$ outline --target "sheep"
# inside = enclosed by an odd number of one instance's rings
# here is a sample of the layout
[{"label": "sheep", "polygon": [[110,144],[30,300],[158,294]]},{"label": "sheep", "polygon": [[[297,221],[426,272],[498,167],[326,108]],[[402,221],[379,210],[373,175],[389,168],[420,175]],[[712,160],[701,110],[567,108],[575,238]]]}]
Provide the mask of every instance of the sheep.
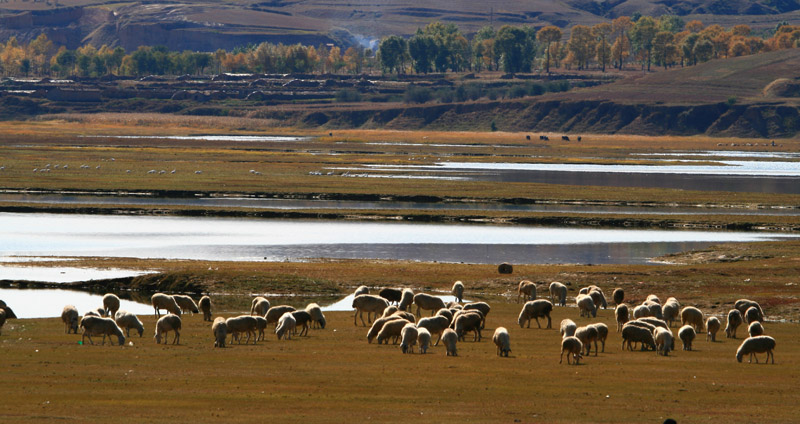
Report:
[{"label": "sheep", "polygon": [[585,326],[581,327],[578,327],[575,332],[574,337],[577,337],[582,343],[586,351],[586,355],[588,356],[590,352],[592,342],[594,342],[595,350],[595,356],[599,355],[598,354],[598,346],[597,348],[598,333],[597,328],[590,326]]},{"label": "sheep", "polygon": [[475,302],[464,305],[463,310],[476,310],[482,313],[483,317],[481,324],[481,329],[485,328],[485,320],[491,309],[490,305],[485,302]]},{"label": "sheep", "polygon": [[120,299],[115,295],[111,293],[108,293],[103,296],[102,300],[105,311],[105,316],[113,317],[120,308]]},{"label": "sheep", "polygon": [[115,314],[114,319],[118,326],[126,330],[126,337],[130,338],[130,329],[133,328],[138,331],[140,337],[143,337],[144,328],[142,323],[137,316],[129,312],[122,310],[118,310]]},{"label": "sheep", "polygon": [[468,310],[464,310],[462,309],[453,314],[453,318],[450,321],[450,328],[455,328],[455,322],[458,318],[459,316],[470,313],[476,314],[480,315],[483,321],[484,317],[481,311],[476,309]]},{"label": "sheep", "polygon": [[616,288],[613,292],[612,294],[612,298],[615,304],[616,305],[620,305],[624,300],[625,294],[623,289],[621,288]]},{"label": "sheep", "polygon": [[444,308],[437,311],[437,312],[435,316],[443,316],[447,317],[450,322],[452,323],[454,316],[454,312],[449,309]]},{"label": "sheep", "polygon": [[738,310],[742,315],[742,316],[746,316],[747,311],[750,307],[754,307],[758,310],[759,316],[759,321],[764,321],[764,316],[763,311],[759,303],[748,299],[738,299],[734,305],[734,309]]},{"label": "sheep", "polygon": [[408,353],[408,352],[413,353],[413,346],[417,344],[418,332],[415,324],[411,323],[407,323],[401,330],[401,343],[400,347],[403,354]]},{"label": "sheep", "polygon": [[669,302],[669,301],[661,307],[663,319],[667,322],[670,327],[672,326],[673,322],[677,320],[680,309],[680,305],[676,302]]},{"label": "sheep", "polygon": [[431,310],[431,315],[434,315],[436,311],[445,307],[445,305],[442,299],[428,294],[423,293],[419,293],[414,296],[414,302],[417,306],[416,312],[416,316],[420,318],[420,309]]},{"label": "sheep", "polygon": [[629,310],[627,305],[623,303],[616,305],[615,312],[615,317],[617,325],[617,332],[620,332],[623,325],[629,321]]},{"label": "sheep", "polygon": [[104,345],[106,337],[107,335],[109,338],[113,335],[117,337],[119,346],[122,346],[125,341],[125,337],[122,331],[112,319],[102,317],[90,316],[82,319],[80,325],[84,330],[82,337],[82,344],[87,336],[93,345],[92,335],[96,336],[101,335],[103,336],[102,344]]},{"label": "sheep", "polygon": [[681,309],[681,325],[690,324],[696,328],[694,329],[698,332],[704,331],[703,313],[697,308],[688,306]]},{"label": "sheep", "polygon": [[411,304],[413,303],[414,299],[414,291],[408,288],[404,288],[401,295],[401,299],[398,305],[398,309],[402,311],[406,311]]},{"label": "sheep", "polygon": [[649,294],[651,295],[648,295],[645,301],[645,302],[649,302],[656,303],[660,305],[662,304],[662,303],[659,298],[655,295],[653,294]]},{"label": "sheep", "polygon": [[228,318],[226,321],[226,331],[232,335],[231,342],[238,340],[241,345],[241,340],[240,333],[247,333],[247,339],[244,344],[248,344],[252,334],[253,342],[256,345],[257,337],[256,332],[258,323],[254,316],[246,315],[240,315],[240,316]]},{"label": "sheep", "polygon": [[383,344],[384,340],[388,345],[388,340],[391,336],[394,340],[395,345],[401,335],[402,329],[410,322],[401,318],[392,320],[387,321],[382,327],[378,333],[377,338],[378,344]]},{"label": "sheep", "polygon": [[532,318],[536,320],[538,328],[542,328],[538,319],[546,317],[548,321],[546,329],[552,329],[550,312],[551,314],[553,307],[552,302],[542,299],[536,300],[527,302],[523,307],[518,318],[518,323],[522,329],[527,321],[528,328],[530,328],[530,322]]},{"label": "sheep", "polygon": [[536,284],[528,280],[521,280],[518,286],[518,292],[517,303],[519,303],[520,299],[531,300],[535,300],[537,296],[537,289]]},{"label": "sheep", "polygon": [[602,346],[601,352],[602,350],[604,353],[605,344],[609,331],[608,326],[602,323],[595,323],[588,326],[593,327],[597,330],[597,340],[601,342]]},{"label": "sheep", "polygon": [[660,352],[663,356],[668,356],[671,347],[674,343],[674,338],[671,330],[661,327],[657,327],[653,334],[656,345],[656,350],[657,356]]},{"label": "sheep", "polygon": [[[5,323],[7,315],[6,310],[2,308],[0,308],[0,336],[2,333],[2,328]],[[74,333],[77,334],[77,333],[78,332]]]},{"label": "sheep", "polygon": [[642,351],[647,346],[650,348],[655,350],[655,342],[653,338],[653,334],[651,330],[634,325],[632,326],[630,322],[623,327],[622,332],[622,349],[625,349],[626,343],[629,350],[632,350],[632,344],[637,342],[642,344]]},{"label": "sheep", "polygon": [[392,316],[399,317],[405,319],[410,322],[414,323],[416,322],[416,318],[412,313],[404,311],[397,311],[390,316]]},{"label": "sheep", "polygon": [[663,319],[662,308],[662,304],[651,301],[647,301],[642,304],[645,306],[649,309],[650,313],[649,316],[655,317],[659,319]]},{"label": "sheep", "polygon": [[601,305],[603,309],[607,309],[607,301],[605,296],[603,292],[598,288],[594,288],[589,291],[588,295],[592,298],[592,299],[595,304],[595,308],[599,308]]},{"label": "sheep", "polygon": [[472,331],[474,334],[473,341],[481,341],[481,322],[483,317],[479,314],[470,312],[461,315],[456,318],[454,324],[455,324],[454,329],[458,336],[459,340],[464,340],[465,332]]},{"label": "sheep", "polygon": [[718,318],[713,316],[706,319],[707,341],[710,339],[713,342],[715,342],[716,334],[719,330],[721,328],[721,324]]},{"label": "sheep", "polygon": [[251,307],[250,314],[251,315],[265,316],[270,308],[271,304],[267,298],[259,296],[253,299],[251,303]]},{"label": "sheep", "polygon": [[211,321],[212,314],[211,311],[211,302],[209,296],[202,296],[198,303],[200,309],[203,313],[204,317],[204,321]]},{"label": "sheep", "polygon": [[727,315],[727,321],[725,330],[726,334],[726,338],[736,338],[736,331],[738,327],[742,324],[743,320],[741,313],[736,309],[731,309]]},{"label": "sheep", "polygon": [[549,290],[551,298],[553,305],[566,306],[567,291],[567,287],[563,284],[559,282],[552,282],[549,286]]},{"label": "sheep", "polygon": [[751,337],[744,340],[738,349],[736,355],[737,362],[742,362],[743,355],[748,354],[749,356],[749,363],[751,363],[753,358],[755,358],[757,364],[758,360],[756,353],[767,353],[766,364],[772,356],[772,364],[774,364],[774,355],[772,351],[775,349],[776,343],[772,337],[762,335],[762,336]]},{"label": "sheep", "polygon": [[265,340],[265,331],[267,326],[267,322],[265,318],[260,316],[255,316],[256,322],[256,328],[257,334],[256,341],[261,341]]},{"label": "sheep", "polygon": [[161,293],[155,293],[151,298],[151,303],[154,308],[155,312],[156,318],[160,317],[160,309],[165,309],[169,313],[180,316],[181,314],[181,310],[172,296]]},{"label": "sheep", "polygon": [[497,347],[497,355],[502,357],[503,356],[507,357],[511,351],[510,346],[510,337],[508,332],[505,327],[498,327],[495,331],[492,339],[494,343]]},{"label": "sheep", "polygon": [[389,306],[383,311],[382,316],[383,317],[385,317],[393,315],[394,313],[399,311],[398,307],[396,306]]},{"label": "sheep", "polygon": [[368,312],[368,322],[371,322],[370,314],[374,312],[375,317],[389,306],[389,302],[379,296],[364,294],[355,297],[351,306],[356,310],[354,317],[354,325],[357,326],[357,322],[356,318],[360,316],[363,326],[366,326],[363,319],[363,312]]},{"label": "sheep", "polygon": [[417,344],[418,342],[419,350],[420,354],[425,354],[431,342],[431,333],[425,328],[421,328],[417,327],[418,337]]},{"label": "sheep", "polygon": [[457,302],[463,302],[463,300],[464,284],[460,281],[456,281],[453,285],[451,291],[451,293],[455,298]]},{"label": "sheep", "polygon": [[752,337],[759,336],[764,334],[764,330],[762,324],[758,321],[753,321],[748,327],[748,332],[750,337]]},{"label": "sheep", "polygon": [[309,327],[308,323],[312,320],[311,314],[304,310],[296,311],[291,313],[294,318],[296,323],[294,328],[301,327],[301,330],[299,336],[303,336],[308,334]]},{"label": "sheep", "polygon": [[576,332],[577,327],[576,323],[570,319],[563,319],[560,324],[560,332],[562,339],[568,337],[574,336],[575,330]]},{"label": "sheep", "polygon": [[647,323],[655,327],[659,327],[669,329],[669,325],[664,321],[654,317],[643,317],[639,319],[638,320],[638,321]]},{"label": "sheep", "polygon": [[402,297],[402,290],[395,288],[385,288],[379,291],[379,296],[385,299],[391,303],[399,303]]},{"label": "sheep", "polygon": [[13,311],[4,301],[0,300],[0,310],[3,310],[5,313],[5,318],[8,319],[17,319],[17,317]]},{"label": "sheep", "polygon": [[[101,317],[103,316],[99,313],[98,312],[97,308],[96,310],[90,310],[84,313],[83,317],[92,316],[97,317]],[[99,310],[103,310],[103,308],[98,308]]]},{"label": "sheep", "polygon": [[595,318],[597,311],[593,300],[590,296],[586,295],[579,295],[576,299],[576,303],[580,310],[580,316],[584,316],[588,317],[590,315]]},{"label": "sheep", "polygon": [[315,303],[311,303],[306,307],[306,311],[311,315],[312,323],[312,328],[318,328],[324,329],[326,325],[326,319],[319,305]]},{"label": "sheep", "polygon": [[265,315],[267,321],[267,325],[275,323],[276,327],[279,320],[282,315],[288,312],[293,312],[297,310],[293,307],[288,305],[280,305],[276,306],[270,307]]},{"label": "sheep", "polygon": [[441,338],[446,348],[446,356],[457,356],[457,345],[458,337],[455,331],[451,329],[447,328],[442,334]]},{"label": "sheep", "polygon": [[643,317],[652,316],[650,308],[646,305],[637,305],[633,310],[633,315],[634,319],[638,319]]},{"label": "sheep", "polygon": [[286,312],[280,317],[276,326],[275,334],[277,335],[278,340],[285,339],[290,339],[296,325],[296,321],[294,317],[292,312]]},{"label": "sheep", "polygon": [[577,365],[579,364],[579,360],[583,357],[582,353],[583,349],[583,344],[577,337],[571,336],[563,339],[561,346],[561,355],[559,363],[560,365],[563,361],[564,353],[567,353],[568,364],[570,364],[570,357],[572,356],[574,359],[574,364]]},{"label": "sheep", "polygon": [[748,325],[749,324],[753,322],[757,322],[761,321],[761,315],[757,307],[751,307],[746,310],[744,317],[745,321]]},{"label": "sheep", "polygon": [[696,336],[696,333],[694,329],[691,325],[683,325],[679,330],[678,335],[681,340],[683,344],[683,350],[692,351],[692,344]]},{"label": "sheep", "polygon": [[384,324],[388,322],[393,320],[402,319],[401,317],[390,315],[390,316],[378,318],[379,319],[374,320],[370,329],[367,334],[367,340],[370,345],[372,341],[376,337],[382,328]]},{"label": "sheep", "polygon": [[438,316],[422,318],[417,323],[418,329],[424,328],[428,330],[432,336],[438,334],[439,336],[436,341],[435,346],[437,346],[442,338],[444,331],[449,328],[450,322],[445,316],[437,315]]},{"label": "sheep", "polygon": [[198,306],[190,296],[184,295],[172,295],[178,305],[184,313],[188,311],[193,314],[195,313],[199,313]]},{"label": "sheep", "polygon": [[[63,308],[61,316],[62,321],[65,325],[65,333],[69,334],[71,330],[75,334],[77,334],[78,327],[79,321],[79,315],[78,311],[76,307],[72,305],[68,305]],[[4,312],[1,308],[0,311]]]},{"label": "sheep", "polygon": [[365,294],[369,294],[369,289],[367,286],[363,285],[361,286],[359,286],[354,292],[354,297]]},{"label": "sheep", "polygon": [[212,325],[212,331],[215,340],[214,347],[224,348],[226,347],[227,327],[225,318],[221,317],[217,317],[214,321]]},{"label": "sheep", "polygon": [[174,331],[175,335],[173,340],[173,344],[179,344],[180,336],[180,331],[182,327],[181,318],[175,314],[166,314],[166,315],[157,320],[154,338],[156,339],[157,344],[161,344],[162,336],[166,345],[167,341],[167,333],[170,331]]}]

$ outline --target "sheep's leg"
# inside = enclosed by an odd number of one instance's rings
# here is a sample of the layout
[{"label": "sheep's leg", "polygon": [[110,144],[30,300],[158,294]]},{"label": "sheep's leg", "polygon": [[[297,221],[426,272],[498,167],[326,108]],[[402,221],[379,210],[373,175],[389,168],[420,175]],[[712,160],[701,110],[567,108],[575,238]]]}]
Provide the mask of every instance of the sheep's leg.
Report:
[{"label": "sheep's leg", "polygon": [[439,335],[434,345],[434,346],[438,346],[438,345],[440,341],[442,336],[442,332],[439,332]]}]

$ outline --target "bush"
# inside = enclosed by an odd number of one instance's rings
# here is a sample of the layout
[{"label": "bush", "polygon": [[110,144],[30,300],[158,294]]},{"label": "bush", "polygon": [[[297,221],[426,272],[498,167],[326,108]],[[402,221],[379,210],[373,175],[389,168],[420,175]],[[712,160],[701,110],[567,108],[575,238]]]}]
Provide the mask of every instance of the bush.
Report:
[{"label": "bush", "polygon": [[737,98],[734,96],[732,96],[728,98],[726,102],[728,106],[732,106],[736,104],[737,102]]},{"label": "bush", "polygon": [[531,83],[528,87],[528,94],[532,96],[536,96],[541,95],[545,93],[545,87],[541,84],[535,83]]},{"label": "bush", "polygon": [[436,92],[436,96],[442,104],[443,103],[452,103],[454,99],[454,94],[452,90],[448,89],[442,89]]},{"label": "bush", "polygon": [[336,102],[361,102],[361,94],[357,90],[349,89],[343,89],[345,90],[340,90],[336,92],[335,97]]},{"label": "bush", "polygon": [[508,97],[513,99],[514,98],[520,98],[525,96],[528,94],[529,90],[525,87],[521,85],[517,85],[513,87],[508,91]]},{"label": "bush", "polygon": [[426,88],[413,85],[410,85],[407,89],[404,94],[404,102],[409,103],[425,103],[431,100],[432,96],[431,90]]}]

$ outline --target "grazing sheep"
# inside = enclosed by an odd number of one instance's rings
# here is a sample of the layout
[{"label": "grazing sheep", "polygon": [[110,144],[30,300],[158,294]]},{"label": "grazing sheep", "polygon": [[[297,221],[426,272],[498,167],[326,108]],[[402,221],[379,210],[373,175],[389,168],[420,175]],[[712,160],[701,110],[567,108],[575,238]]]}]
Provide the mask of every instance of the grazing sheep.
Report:
[{"label": "grazing sheep", "polygon": [[318,328],[324,329],[326,325],[326,319],[319,305],[315,303],[311,303],[306,307],[306,311],[311,315],[312,323],[312,328]]},{"label": "grazing sheep", "polygon": [[3,310],[5,313],[5,318],[8,319],[17,319],[17,317],[13,311],[4,301],[0,300],[0,310]]},{"label": "grazing sheep", "polygon": [[604,353],[605,344],[609,331],[608,326],[602,323],[595,323],[588,326],[593,327],[597,330],[597,340],[601,342],[602,346],[601,352],[602,350]]},{"label": "grazing sheep", "polygon": [[759,321],[753,321],[748,327],[748,332],[750,337],[754,337],[763,335],[764,333],[764,329],[762,325]]},{"label": "grazing sheep", "polygon": [[560,332],[562,339],[568,337],[574,336],[575,330],[576,332],[577,327],[576,323],[570,319],[563,319],[560,324]]},{"label": "grazing sheep", "polygon": [[366,325],[363,319],[363,312],[368,312],[368,322],[371,322],[370,316],[371,312],[375,314],[375,318],[389,306],[389,302],[382,297],[368,294],[364,294],[355,297],[351,306],[356,310],[354,316],[354,325],[358,326],[356,318],[360,316],[363,326],[367,326]]},{"label": "grazing sheep", "polygon": [[426,329],[417,327],[418,337],[417,342],[419,346],[419,351],[421,354],[425,354],[431,342],[431,336],[430,332]]},{"label": "grazing sheep", "polygon": [[457,356],[457,345],[458,337],[455,331],[448,328],[444,330],[441,339],[443,341],[446,348],[446,356]]},{"label": "grazing sheep", "polygon": [[759,316],[759,321],[764,321],[764,317],[763,310],[758,302],[753,301],[748,299],[738,299],[734,305],[734,309],[738,310],[742,315],[742,316],[746,316],[746,313],[749,308],[754,307],[758,310]]},{"label": "grazing sheep", "polygon": [[180,336],[180,331],[182,327],[181,319],[178,315],[172,314],[167,314],[159,319],[156,324],[156,328],[154,337],[156,340],[157,344],[161,344],[162,336],[166,345],[167,341],[167,333],[170,331],[174,331],[175,335],[172,344],[179,344]]},{"label": "grazing sheep", "polygon": [[125,341],[125,337],[122,331],[116,324],[113,319],[93,316],[82,318],[80,326],[84,329],[82,336],[82,344],[87,336],[93,345],[92,335],[98,336],[101,335],[103,336],[102,344],[104,345],[106,337],[115,336],[117,337],[119,346],[123,345]]},{"label": "grazing sheep", "polygon": [[582,343],[586,351],[587,357],[590,353],[591,347],[592,342],[594,342],[595,350],[595,356],[599,355],[598,354],[598,346],[597,348],[598,333],[597,328],[590,326],[584,326],[576,329],[574,336],[578,338]]},{"label": "grazing sheep", "polygon": [[683,325],[679,330],[678,335],[682,342],[683,346],[683,350],[691,351],[693,342],[696,337],[696,333],[694,329],[691,325]]},{"label": "grazing sheep", "polygon": [[713,316],[706,319],[707,341],[710,339],[713,342],[715,342],[716,334],[719,330],[721,328],[721,324],[718,318]]},{"label": "grazing sheep", "polygon": [[276,306],[270,307],[265,315],[267,321],[267,325],[274,323],[277,327],[280,317],[287,313],[297,311],[294,307],[287,305],[280,305]]},{"label": "grazing sheep", "polygon": [[105,311],[104,316],[114,317],[120,307],[120,301],[119,297],[111,293],[108,293],[103,296],[102,300]]},{"label": "grazing sheep", "polygon": [[725,330],[726,334],[726,338],[736,338],[736,332],[738,327],[742,324],[743,320],[741,313],[736,309],[731,309],[728,313],[727,317],[727,321]]},{"label": "grazing sheep", "polygon": [[681,325],[689,324],[695,327],[695,329],[698,333],[704,331],[704,324],[703,313],[697,308],[688,306],[681,309]]},{"label": "grazing sheep", "polygon": [[172,296],[161,293],[155,293],[151,298],[151,303],[154,308],[156,317],[160,317],[160,309],[165,309],[169,313],[180,316],[181,314],[181,310],[175,300]]},{"label": "grazing sheep", "polygon": [[581,341],[575,336],[571,336],[563,339],[561,346],[561,355],[559,363],[560,365],[563,361],[564,353],[567,353],[568,364],[570,364],[570,357],[572,356],[574,359],[574,364],[578,366],[579,361],[582,357],[583,345]]},{"label": "grazing sheep", "polygon": [[653,294],[649,294],[651,295],[648,295],[645,301],[646,302],[652,302],[661,305],[662,303],[659,298],[655,295]]},{"label": "grazing sheep", "polygon": [[402,353],[413,353],[413,346],[417,344],[418,332],[416,326],[412,323],[407,323],[401,330],[401,344],[400,346]]},{"label": "grazing sheep", "polygon": [[265,318],[261,316],[255,316],[256,322],[256,326],[257,334],[256,341],[261,341],[265,340],[265,331],[267,326],[267,322]]},{"label": "grazing sheep", "polygon": [[460,340],[464,340],[465,334],[471,330],[474,334],[473,341],[481,341],[481,322],[483,317],[479,314],[470,312],[471,313],[465,313],[455,318],[454,328]]},{"label": "grazing sheep", "polygon": [[226,321],[227,332],[232,335],[231,342],[238,340],[241,345],[241,340],[240,333],[247,333],[247,339],[244,344],[247,344],[252,336],[254,344],[256,344],[257,338],[256,330],[257,331],[258,322],[253,316],[247,315],[243,315],[229,318]]},{"label": "grazing sheep", "polygon": [[508,332],[505,327],[498,327],[495,331],[492,339],[494,343],[497,347],[497,355],[502,357],[503,356],[507,357],[511,351],[510,346],[510,337]]},{"label": "grazing sheep", "polygon": [[354,297],[356,297],[365,294],[369,294],[369,289],[367,286],[363,285],[361,286],[359,286],[354,292]]},{"label": "grazing sheep", "polygon": [[184,295],[172,295],[178,305],[184,313],[188,311],[193,314],[195,313],[199,313],[198,306],[190,296]]},{"label": "grazing sheep", "polygon": [[403,319],[397,316],[391,315],[391,316],[379,318],[374,321],[370,329],[367,334],[367,339],[370,344],[375,338],[381,330],[385,324],[391,321]]},{"label": "grazing sheep", "polygon": [[[83,316],[84,318],[88,316],[101,317],[103,316],[99,313],[98,314],[98,310],[90,310],[83,314]],[[98,308],[101,310],[102,310],[102,308]]]},{"label": "grazing sheep", "polygon": [[621,288],[616,288],[613,292],[612,294],[612,298],[615,304],[616,305],[620,305],[624,300],[625,294],[623,289]]},{"label": "grazing sheep", "polygon": [[476,310],[480,312],[483,316],[481,324],[481,329],[485,328],[485,320],[491,309],[490,305],[485,302],[475,302],[464,305],[463,310]]},{"label": "grazing sheep", "polygon": [[580,316],[582,317],[584,316],[589,317],[590,314],[592,317],[596,317],[597,310],[593,300],[590,296],[586,295],[579,295],[576,298],[576,303],[580,311]]},{"label": "grazing sheep", "polygon": [[638,319],[644,317],[652,316],[650,308],[646,305],[642,304],[637,306],[633,309],[633,315],[634,319]]},{"label": "grazing sheep", "polygon": [[674,338],[671,330],[661,327],[657,327],[653,334],[654,334],[654,339],[656,346],[656,350],[657,356],[660,352],[663,356],[668,356],[671,347],[674,343]]},{"label": "grazing sheep", "polygon": [[592,298],[595,304],[596,308],[602,307],[603,309],[607,309],[607,301],[605,296],[601,289],[597,288],[594,288],[590,290],[588,295]]},{"label": "grazing sheep", "polygon": [[399,303],[402,297],[402,290],[395,288],[385,288],[379,291],[379,296],[385,299],[391,303]]},{"label": "grazing sheep", "polygon": [[450,328],[455,328],[455,320],[460,316],[469,313],[480,314],[483,320],[483,314],[480,310],[474,309],[468,310],[462,309],[453,314],[453,318],[450,322]]},{"label": "grazing sheep", "polygon": [[417,323],[417,328],[420,329],[424,328],[428,330],[432,336],[438,334],[437,340],[435,344],[437,347],[442,337],[444,331],[449,328],[450,322],[445,316],[437,315],[438,316],[424,318],[420,319]]},{"label": "grazing sheep", "polygon": [[118,326],[122,329],[126,329],[126,337],[130,338],[130,329],[132,328],[138,331],[140,337],[143,337],[144,328],[142,323],[137,316],[132,313],[122,310],[118,310],[115,314],[114,319]]},{"label": "grazing sheep", "polygon": [[552,328],[550,314],[553,308],[553,305],[549,300],[539,299],[525,303],[518,317],[518,323],[522,329],[527,321],[527,328],[530,328],[530,320],[535,318],[538,328],[542,328],[538,319],[546,317],[548,321],[546,328],[548,329]]},{"label": "grazing sheep", "polygon": [[519,303],[520,299],[529,300],[535,300],[537,296],[537,289],[536,284],[528,280],[521,280],[518,286],[518,292],[517,303]]},{"label": "grazing sheep", "polygon": [[211,309],[211,302],[209,296],[203,296],[199,301],[198,305],[204,316],[204,321],[211,321],[212,316]]},{"label": "grazing sheep", "polygon": [[437,312],[435,316],[446,316],[451,323],[453,322],[454,315],[453,311],[449,309],[444,308],[437,311]]},{"label": "grazing sheep", "polygon": [[416,323],[416,318],[412,313],[404,311],[396,311],[396,312],[391,315],[393,316],[402,318],[412,323]]},{"label": "grazing sheep", "polygon": [[650,311],[649,316],[655,317],[659,319],[663,319],[662,308],[662,304],[651,301],[646,301],[646,302],[642,304],[647,307]]},{"label": "grazing sheep", "polygon": [[553,305],[566,306],[567,291],[567,287],[563,284],[559,282],[552,282],[549,286],[549,290],[551,298]]},{"label": "grazing sheep", "polygon": [[455,298],[457,302],[463,302],[463,300],[464,284],[460,281],[456,281],[453,285],[451,291],[451,293]]},{"label": "grazing sheep", "polygon": [[654,339],[653,338],[653,332],[646,328],[640,327],[635,325],[631,325],[633,321],[623,326],[622,333],[622,349],[624,350],[627,343],[628,350],[633,350],[632,344],[637,343],[642,343],[641,349],[644,350],[646,346],[654,350],[656,348]]},{"label": "grazing sheep", "polygon": [[743,355],[749,355],[749,363],[751,363],[753,358],[755,358],[757,364],[758,360],[756,353],[767,353],[766,364],[772,356],[772,364],[774,364],[774,355],[772,351],[775,349],[776,343],[772,337],[762,335],[762,336],[751,337],[744,340],[738,349],[736,355],[737,362],[742,362]]},{"label": "grazing sheep", "polygon": [[629,310],[627,304],[621,303],[616,305],[615,312],[615,317],[617,325],[617,332],[620,332],[623,325],[629,321]]},{"label": "grazing sheep", "polygon": [[659,327],[669,329],[669,328],[668,324],[664,321],[654,317],[644,317],[639,319],[638,320],[638,321],[647,323],[655,327]]},{"label": "grazing sheep", "polygon": [[676,302],[669,302],[669,301],[661,307],[662,311],[662,316],[663,318],[671,328],[673,321],[677,321],[680,310],[680,305]]},{"label": "grazing sheep", "polygon": [[296,321],[294,317],[292,312],[285,312],[279,319],[276,328],[275,332],[277,336],[278,340],[285,339],[291,339],[291,336],[296,326]]},{"label": "grazing sheep", "polygon": [[267,313],[271,306],[269,300],[264,297],[258,296],[253,299],[251,305],[250,315],[266,316]]},{"label": "grazing sheep", "polygon": [[304,310],[296,311],[291,313],[296,321],[295,328],[295,333],[297,327],[301,327],[301,330],[299,336],[303,336],[308,334],[309,327],[309,323],[312,319],[311,314]]},{"label": "grazing sheep", "polygon": [[402,311],[406,311],[410,305],[414,302],[414,291],[408,288],[404,288],[402,292],[401,299],[398,305],[398,309]]},{"label": "grazing sheep", "polygon": [[423,293],[419,293],[414,296],[414,302],[417,306],[416,312],[416,316],[419,317],[420,315],[420,310],[430,310],[432,315],[440,309],[445,308],[445,305],[442,299],[435,296]]},{"label": "grazing sheep", "polygon": [[212,331],[215,340],[214,347],[224,348],[226,347],[227,327],[225,318],[221,317],[217,317],[214,321],[212,325]]},{"label": "grazing sheep", "polygon": [[398,307],[396,306],[389,306],[383,311],[382,316],[383,317],[385,317],[393,315],[394,313],[399,311]]},{"label": "grazing sheep", "polygon": [[[0,336],[2,333],[2,328],[6,321],[6,310],[2,308],[0,308]],[[78,332],[74,333],[77,334],[77,333]]]},{"label": "grazing sheep", "polygon": [[[79,321],[79,315],[78,311],[76,307],[72,305],[68,305],[63,308],[61,316],[62,321],[65,325],[65,331],[68,335],[71,331],[75,334],[77,334],[78,327]],[[0,311],[4,312],[1,308]]]},{"label": "grazing sheep", "polygon": [[758,322],[762,320],[761,317],[760,311],[755,307],[751,307],[746,310],[744,317],[745,321],[748,325],[749,324],[753,322]]},{"label": "grazing sheep", "polygon": [[378,344],[383,344],[384,340],[388,345],[388,339],[393,337],[393,343],[396,344],[400,338],[402,330],[409,322],[403,319],[395,319],[387,322],[383,325],[381,329],[378,333],[377,340]]}]

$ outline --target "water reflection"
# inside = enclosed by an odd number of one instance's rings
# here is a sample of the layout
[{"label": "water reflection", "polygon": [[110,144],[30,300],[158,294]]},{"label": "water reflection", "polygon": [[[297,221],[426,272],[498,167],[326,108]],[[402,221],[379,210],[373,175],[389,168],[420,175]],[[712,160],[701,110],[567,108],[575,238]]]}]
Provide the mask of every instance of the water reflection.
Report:
[{"label": "water reflection", "polygon": [[[47,318],[60,317],[63,307],[70,304],[75,306],[81,315],[88,311],[102,306],[102,294],[95,294],[79,291],[60,289],[22,289],[0,288],[0,298],[8,304],[19,318]],[[140,296],[137,301],[121,299],[121,309],[137,314],[153,314],[153,308],[149,304],[149,298],[135,293],[130,294],[134,296]]]},{"label": "water reflection", "polygon": [[133,277],[148,274],[153,272],[129,270],[112,268],[107,269],[89,268],[67,267],[47,267],[25,266],[0,265],[0,280],[17,280],[36,281],[56,283],[63,283],[129,277]]}]

